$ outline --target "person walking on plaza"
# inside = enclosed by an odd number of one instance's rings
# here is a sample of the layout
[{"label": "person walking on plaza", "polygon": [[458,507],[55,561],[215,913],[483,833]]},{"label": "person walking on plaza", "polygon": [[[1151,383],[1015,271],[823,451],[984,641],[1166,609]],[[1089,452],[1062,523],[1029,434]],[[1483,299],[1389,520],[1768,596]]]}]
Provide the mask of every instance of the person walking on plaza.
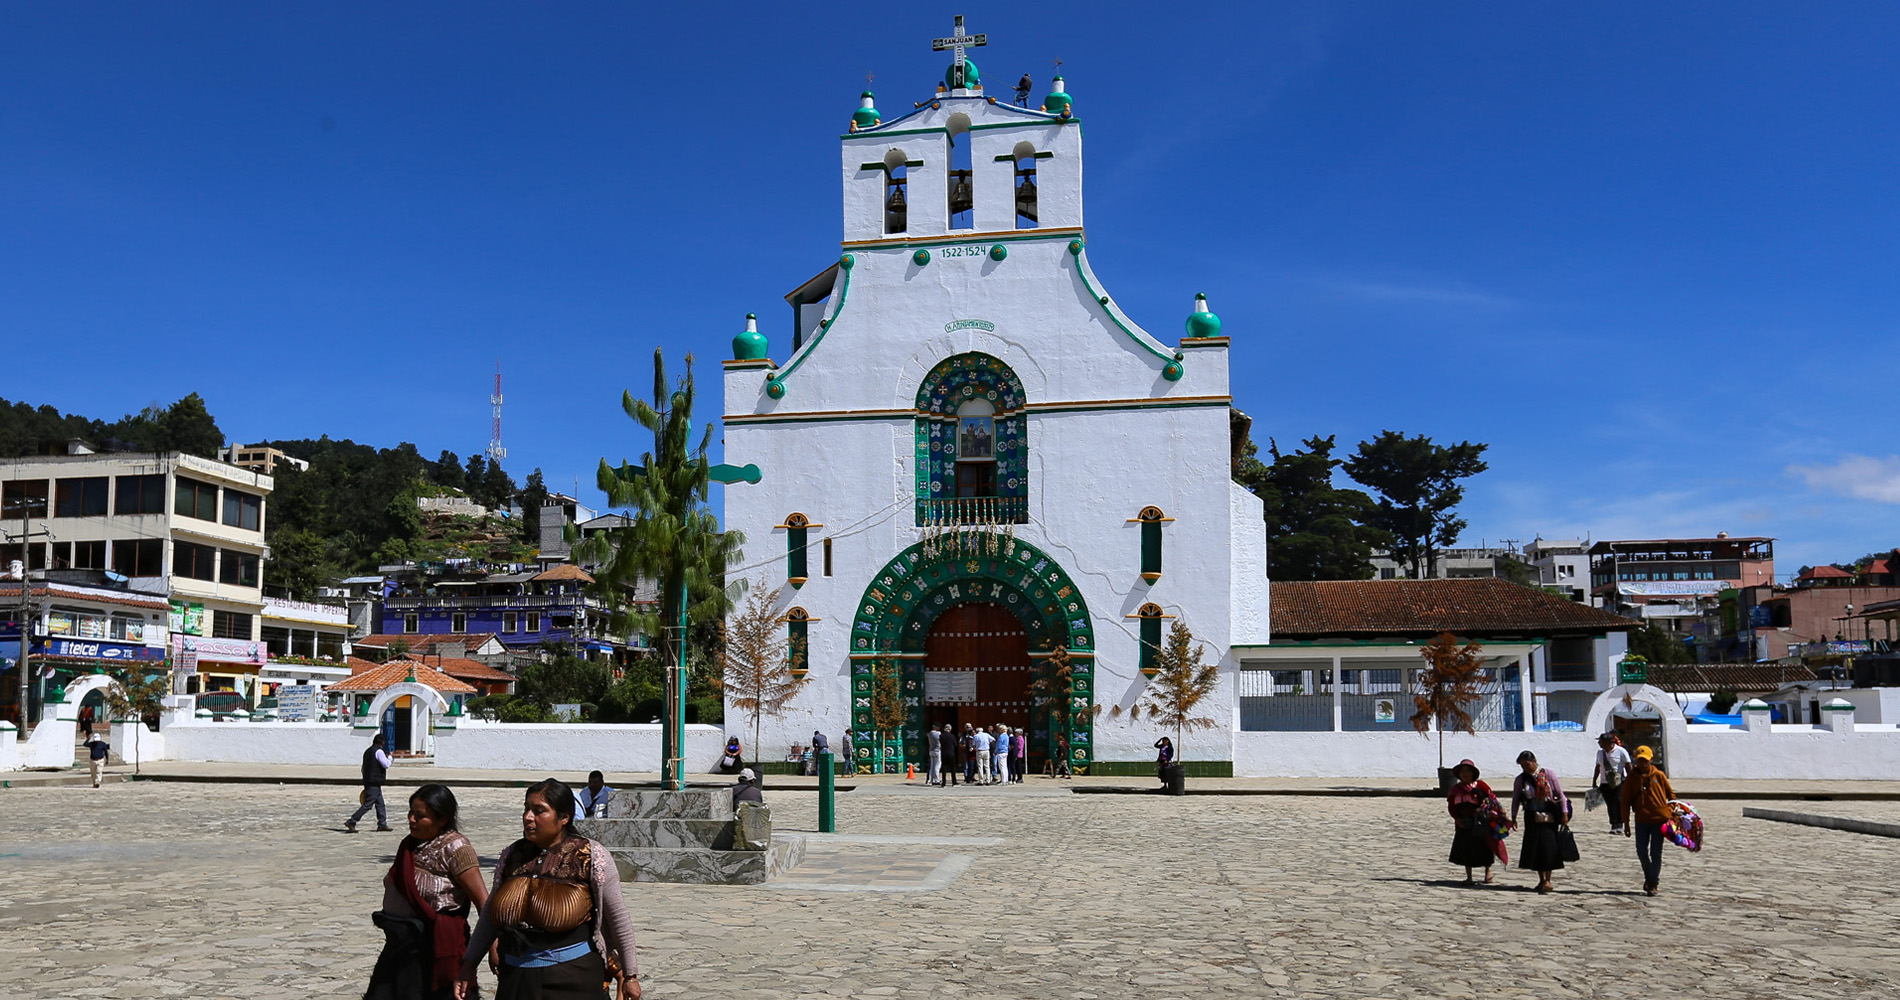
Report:
[{"label": "person walking on plaza", "polygon": [[931,727],[926,729],[927,755],[927,784],[935,786],[942,784],[942,732],[937,728]]},{"label": "person walking on plaza", "polygon": [[82,741],[89,742],[92,736],[96,717],[94,708],[90,705],[84,705],[78,715],[78,723]]},{"label": "person walking on plaza", "polygon": [[962,767],[957,734],[953,724],[945,723],[941,731],[941,741],[944,758],[942,782],[946,787],[955,787],[958,783],[958,776]]},{"label": "person walking on plaza", "polygon": [[1654,764],[1654,752],[1649,746],[1638,746],[1629,775],[1622,787],[1618,805],[1619,817],[1627,815],[1624,832],[1626,836],[1634,836],[1637,853],[1644,877],[1644,893],[1653,897],[1658,893],[1664,840],[1662,828],[1672,815],[1669,803],[1676,796],[1666,774]]},{"label": "person walking on plaza", "polygon": [[1023,783],[1027,761],[1027,740],[1023,729],[1017,728],[1011,737],[1011,772],[1013,780],[1018,783]]},{"label": "person walking on plaza", "polygon": [[1053,773],[1056,778],[1072,779],[1073,775],[1069,763],[1069,743],[1066,735],[1056,734],[1055,739],[1056,758]]},{"label": "person walking on plaza", "polygon": [[[371,917],[385,933],[385,945],[377,958],[365,1000],[448,1000],[456,995],[457,972],[471,937],[467,917],[487,903],[488,891],[482,881],[477,851],[457,828],[458,806],[452,792],[444,785],[433,783],[420,787],[408,800],[408,835],[400,842],[395,861],[384,876],[382,909]],[[496,953],[490,952],[491,969],[495,968]]]},{"label": "person walking on plaza", "polygon": [[380,734],[373,738],[370,748],[364,752],[361,764],[361,775],[363,788],[360,806],[345,823],[346,832],[355,834],[357,822],[373,807],[377,817],[377,832],[389,832],[392,828],[387,824],[386,809],[383,797],[383,784],[392,761],[384,749],[384,737]]},{"label": "person walking on plaza", "polygon": [[604,775],[600,770],[590,771],[586,785],[582,788],[577,797],[578,817],[583,818],[607,818],[612,788],[604,784]]},{"label": "person walking on plaza", "polygon": [[1609,813],[1612,834],[1624,834],[1625,811],[1621,806],[1621,787],[1631,768],[1631,756],[1621,745],[1615,732],[1608,730],[1598,737],[1599,746],[1592,781],[1597,788]]},{"label": "person walking on plaza", "polygon": [[959,737],[959,754],[964,770],[964,779],[966,784],[976,784],[977,763],[975,733],[972,723],[965,722]]},{"label": "person walking on plaza", "polygon": [[1010,783],[1009,762],[1010,731],[1008,727],[998,725],[993,735],[992,751],[993,783],[1004,784]]},{"label": "person walking on plaza", "polygon": [[1555,774],[1539,766],[1533,753],[1526,749],[1516,758],[1522,771],[1514,780],[1512,801],[1511,822],[1515,828],[1521,808],[1525,815],[1518,868],[1538,872],[1537,893],[1553,892],[1551,872],[1564,868],[1558,829],[1568,822],[1570,805]]},{"label": "person walking on plaza", "polygon": [[88,733],[85,744],[89,755],[89,764],[92,786],[96,789],[101,787],[109,752],[109,744],[97,735]]},{"label": "person walking on plaza", "polygon": [[845,774],[850,775],[856,773],[855,749],[852,731],[848,728],[841,733],[841,743],[842,761]]},{"label": "person walking on plaza", "polygon": [[1504,840],[1495,838],[1494,818],[1501,818],[1502,809],[1492,789],[1480,779],[1480,771],[1472,760],[1464,759],[1451,770],[1457,781],[1447,793],[1447,809],[1454,823],[1454,836],[1448,861],[1465,868],[1465,884],[1474,885],[1474,868],[1483,867],[1485,884],[1494,882],[1492,867],[1494,863],[1509,863]]},{"label": "person walking on plaza", "polygon": [[617,980],[620,1000],[639,1000],[641,993],[634,937],[614,860],[606,845],[574,833],[575,798],[568,786],[551,777],[531,785],[525,793],[522,820],[523,837],[504,850],[497,861],[492,890],[463,955],[456,997],[474,997],[475,969],[494,943],[500,943],[497,1000],[556,1000],[560,998],[604,998],[603,983]]},{"label": "person walking on plaza", "polygon": [[978,784],[987,785],[992,783],[992,752],[993,738],[987,730],[975,729],[971,737],[971,744],[976,763],[976,774],[974,779]]}]

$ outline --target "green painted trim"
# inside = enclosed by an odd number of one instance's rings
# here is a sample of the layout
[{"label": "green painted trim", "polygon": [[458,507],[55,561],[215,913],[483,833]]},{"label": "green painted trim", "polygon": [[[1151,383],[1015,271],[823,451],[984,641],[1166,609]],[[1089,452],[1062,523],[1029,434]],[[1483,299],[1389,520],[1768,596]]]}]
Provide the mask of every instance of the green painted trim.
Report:
[{"label": "green painted trim", "polygon": [[[1148,401],[1115,401],[1101,404],[1068,406],[1043,404],[1031,404],[1022,411],[1030,415],[1087,412],[1099,412],[1136,409],[1179,409],[1210,407],[1227,407],[1231,405],[1231,397],[1212,400],[1177,401],[1164,398]],[[892,413],[860,413],[812,414],[778,417],[768,414],[727,414],[722,419],[736,426],[779,423],[875,421],[909,421],[916,417],[914,410]],[[1282,648],[1285,644],[1275,643],[1272,648]],[[1264,643],[1258,648],[1268,648]]]},{"label": "green painted trim", "polygon": [[[1389,643],[1364,641],[1337,641],[1309,642],[1291,640],[1266,643],[1250,643],[1230,644],[1229,650],[1254,649],[1306,649],[1329,648],[1360,649],[1403,649],[1418,650],[1429,644],[1429,640],[1414,643],[1410,642]],[[1550,640],[1543,638],[1528,638],[1509,640],[1496,640],[1500,645],[1527,645],[1540,646],[1547,645]]]},{"label": "green painted trim", "polygon": [[[1076,273],[1093,298],[1098,302],[1109,317],[1126,335],[1138,345],[1166,363],[1179,364],[1179,359],[1150,342],[1152,338],[1145,338],[1135,330],[1112,303],[1109,297],[1099,289],[1086,258],[1086,243],[1072,250],[1077,264]],[[1178,375],[1169,381],[1178,379]]]},{"label": "green painted trim", "polygon": [[[1157,764],[1153,761],[1094,761],[1090,774],[1097,776],[1132,777],[1139,776],[1156,780]],[[1179,761],[1183,767],[1185,776],[1195,778],[1233,778],[1233,761]]]},{"label": "green painted trim", "polygon": [[[976,124],[970,125],[969,132],[1007,128],[1031,128],[1052,125],[1061,126],[1073,124],[1079,125],[1082,120],[1076,116],[1064,117],[1051,113],[1046,119]],[[913,135],[947,134],[947,128],[933,128],[895,129],[889,131],[862,130],[857,132],[840,134],[840,139],[846,140]]]},{"label": "green painted trim", "polygon": [[1079,237],[1083,231],[1078,228],[1028,231],[1024,235],[976,234],[982,237],[976,240],[970,236],[944,236],[907,239],[856,241],[850,244],[850,252],[896,249],[988,242],[1025,242],[1055,239],[1070,240]]},{"label": "green painted trim", "polygon": [[[784,382],[816,349],[845,306],[856,258],[851,253],[844,253],[840,259],[841,281],[837,289],[837,296],[829,315],[820,321],[816,335],[791,360],[786,368],[771,375],[768,380],[768,394],[775,398],[781,398],[785,393]],[[774,385],[780,390],[775,393],[771,392]]]},{"label": "green painted trim", "polygon": [[[1042,159],[1053,158],[1056,154],[1052,151],[1036,151],[1031,156],[1036,159]],[[1013,162],[1018,158],[1008,154],[998,155],[993,158],[993,162]]]}]

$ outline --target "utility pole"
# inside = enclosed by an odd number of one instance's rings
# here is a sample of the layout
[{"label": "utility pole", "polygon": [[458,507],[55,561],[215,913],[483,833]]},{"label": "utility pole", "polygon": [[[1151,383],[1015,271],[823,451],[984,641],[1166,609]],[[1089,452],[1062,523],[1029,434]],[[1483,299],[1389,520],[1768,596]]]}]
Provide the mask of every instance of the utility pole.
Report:
[{"label": "utility pole", "polygon": [[16,536],[21,546],[19,633],[19,655],[17,661],[19,726],[17,730],[17,739],[24,740],[28,737],[31,725],[29,700],[31,667],[30,646],[36,607],[32,599],[30,584],[30,546],[34,537],[51,538],[51,534],[43,528],[36,531],[30,528],[30,507],[28,499],[20,499],[21,533],[17,536],[8,535],[9,541]]}]

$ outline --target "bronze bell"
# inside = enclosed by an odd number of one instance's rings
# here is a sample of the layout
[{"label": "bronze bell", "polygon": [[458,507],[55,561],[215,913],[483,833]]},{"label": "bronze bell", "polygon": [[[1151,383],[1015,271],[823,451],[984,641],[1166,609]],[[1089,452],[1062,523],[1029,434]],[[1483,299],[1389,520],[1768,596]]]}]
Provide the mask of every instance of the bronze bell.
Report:
[{"label": "bronze bell", "polygon": [[1033,222],[1037,220],[1037,191],[1033,174],[1024,177],[1016,192],[1016,210],[1019,215]]}]

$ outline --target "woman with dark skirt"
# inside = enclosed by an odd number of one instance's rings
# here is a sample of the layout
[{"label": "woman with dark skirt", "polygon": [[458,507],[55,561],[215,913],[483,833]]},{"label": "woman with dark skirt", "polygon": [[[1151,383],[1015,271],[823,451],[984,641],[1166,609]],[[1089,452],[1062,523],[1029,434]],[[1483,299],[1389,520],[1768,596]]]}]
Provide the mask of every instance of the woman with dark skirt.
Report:
[{"label": "woman with dark skirt", "polygon": [[639,1000],[642,991],[637,976],[637,954],[614,860],[605,846],[572,831],[576,797],[566,785],[552,778],[530,785],[525,794],[522,839],[509,846],[498,859],[493,889],[464,955],[457,997],[473,996],[475,968],[492,943],[500,943],[497,1000],[604,1000],[607,983],[618,980],[620,1000]]},{"label": "woman with dark skirt", "polygon": [[1485,884],[1493,883],[1493,862],[1509,864],[1504,841],[1496,837],[1498,820],[1502,819],[1502,809],[1492,789],[1479,779],[1480,771],[1472,760],[1464,759],[1452,769],[1457,781],[1447,794],[1447,807],[1456,828],[1448,861],[1465,867],[1465,884],[1474,885],[1474,868],[1483,867]]},{"label": "woman with dark skirt", "polygon": [[1521,808],[1525,815],[1518,868],[1538,871],[1537,893],[1553,892],[1551,872],[1564,868],[1558,830],[1567,823],[1570,811],[1569,803],[1555,774],[1539,766],[1533,753],[1526,749],[1517,758],[1522,772],[1514,779],[1511,820],[1515,826]]},{"label": "woman with dark skirt", "polygon": [[1163,736],[1153,744],[1158,751],[1157,760],[1157,776],[1166,786],[1167,780],[1167,770],[1173,760],[1175,753],[1175,749],[1170,738]]},{"label": "woman with dark skirt", "polygon": [[489,894],[481,879],[476,850],[457,829],[458,803],[450,790],[442,784],[426,784],[410,797],[408,811],[409,836],[399,844],[396,860],[385,876],[383,908],[372,918],[386,933],[385,945],[377,961],[364,1000],[448,1000],[459,995],[478,996],[471,983],[465,994],[458,994],[455,980],[470,938],[468,914],[484,905]]}]

